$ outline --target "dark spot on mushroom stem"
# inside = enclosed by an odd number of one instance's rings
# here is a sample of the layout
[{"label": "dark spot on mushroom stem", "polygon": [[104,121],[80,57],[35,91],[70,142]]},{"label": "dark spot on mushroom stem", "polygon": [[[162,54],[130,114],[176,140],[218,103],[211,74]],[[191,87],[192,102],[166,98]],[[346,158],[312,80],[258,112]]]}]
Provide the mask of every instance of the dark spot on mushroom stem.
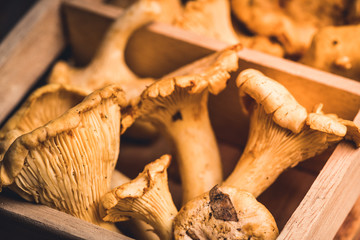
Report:
[{"label": "dark spot on mushroom stem", "polygon": [[177,111],[172,117],[172,121],[174,122],[178,120],[182,120],[182,118],[183,120],[182,115],[180,111]]},{"label": "dark spot on mushroom stem", "polygon": [[332,43],[334,46],[338,44],[338,41],[337,40],[333,40]]},{"label": "dark spot on mushroom stem", "polygon": [[193,240],[200,240],[200,239],[196,234],[195,232],[190,229],[189,228],[186,232],[187,235]]},{"label": "dark spot on mushroom stem", "polygon": [[210,199],[210,205],[214,218],[218,220],[229,221],[235,221],[235,222],[239,221],[237,215],[236,211],[232,203],[228,194],[222,193],[219,189],[217,185],[211,189],[209,193]]}]

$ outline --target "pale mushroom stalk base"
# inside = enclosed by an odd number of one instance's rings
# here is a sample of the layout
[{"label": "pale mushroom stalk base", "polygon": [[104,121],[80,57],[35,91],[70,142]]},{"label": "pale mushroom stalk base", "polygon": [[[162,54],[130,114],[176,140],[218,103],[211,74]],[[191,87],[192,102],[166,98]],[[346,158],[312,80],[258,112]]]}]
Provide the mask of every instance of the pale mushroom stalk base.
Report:
[{"label": "pale mushroom stalk base", "polygon": [[104,86],[115,83],[120,84],[129,99],[140,94],[143,89],[155,80],[148,78],[141,79],[132,72],[126,64],[124,55],[127,42],[130,37],[136,30],[155,19],[156,16],[160,13],[161,9],[160,5],[155,1],[149,0],[137,2],[123,13],[112,25],[105,36],[95,56],[89,65],[84,68],[75,68],[62,61],[58,62],[55,66],[49,78],[49,83],[58,83],[74,85],[86,89],[89,93]]},{"label": "pale mushroom stalk base", "polygon": [[[215,137],[209,120],[207,103],[208,97],[208,92],[190,95],[186,94],[183,88],[184,94],[178,94],[177,96],[189,98],[178,101],[174,100],[174,103],[181,103],[179,104],[171,104],[172,98],[163,101],[168,101],[166,110],[158,113],[158,118],[163,119],[169,119],[166,121],[161,121],[161,125],[165,123],[166,134],[170,135],[175,144],[176,150],[176,156],[180,172],[183,190],[183,203],[201,194],[210,190],[214,185],[219,184],[222,180],[222,166]],[[213,159],[210,166],[209,159]],[[156,120],[155,124],[160,124]]]},{"label": "pale mushroom stalk base", "polygon": [[249,138],[243,154],[231,175],[226,180],[222,186],[230,186],[237,187],[243,190],[251,193],[256,197],[260,195],[264,190],[270,186],[283,171],[289,167],[295,167],[299,162],[314,156],[322,152],[328,148],[329,144],[341,141],[342,137],[310,129],[307,125],[300,133],[296,134],[289,130],[281,127],[274,122],[272,118],[272,114],[266,114],[262,105],[254,105],[250,123]]}]

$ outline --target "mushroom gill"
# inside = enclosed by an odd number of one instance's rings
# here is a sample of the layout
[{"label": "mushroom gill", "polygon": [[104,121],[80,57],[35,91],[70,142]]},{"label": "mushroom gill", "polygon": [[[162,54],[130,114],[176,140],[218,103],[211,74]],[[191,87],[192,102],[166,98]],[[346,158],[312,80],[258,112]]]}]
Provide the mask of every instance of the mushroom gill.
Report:
[{"label": "mushroom gill", "polygon": [[208,115],[207,101],[209,93],[217,94],[225,88],[227,81],[230,77],[229,72],[233,71],[237,69],[237,47],[224,50],[215,54],[215,59],[210,58],[212,64],[199,73],[176,77],[162,79],[155,83],[145,90],[134,107],[134,111],[133,115],[137,118],[149,121],[159,128],[173,141],[176,151],[176,157],[179,167],[183,189],[183,203],[202,193],[207,191],[216,184],[222,182],[222,176],[221,163],[218,148]]},{"label": "mushroom gill", "polygon": [[14,114],[9,119],[0,130],[0,163],[2,160],[5,153],[12,143],[16,138],[37,128],[44,125],[50,121],[58,117],[72,107],[81,102],[86,95],[86,92],[77,88],[69,86],[57,84],[49,84],[39,88],[33,92],[31,94]]},{"label": "mushroom gill", "polygon": [[36,129],[17,138],[5,153],[3,160],[0,164],[0,183],[3,188],[7,186],[28,201],[34,201],[70,214],[92,223],[114,230],[114,226],[103,222],[99,215],[100,197],[108,191],[112,175],[119,153],[121,117],[120,108],[126,104],[123,92],[119,86],[112,85],[96,91],[89,95],[80,103],[67,111],[59,117]]},{"label": "mushroom gill", "polygon": [[153,227],[153,231],[163,240],[167,239],[170,240],[173,234],[172,227],[173,220],[177,213],[177,210],[174,204],[168,187],[167,170],[171,159],[170,155],[163,155],[162,157],[146,165],[143,171],[134,179],[129,182],[115,188],[103,196],[101,201],[104,213],[102,214],[105,221],[115,222],[128,220],[132,218],[145,221]]},{"label": "mushroom gill", "polygon": [[[248,141],[242,155],[239,160],[235,168],[228,178],[224,181],[223,186],[232,186],[240,188],[251,193],[256,197],[269,187],[284,170],[290,167],[294,167],[300,162],[317,155],[325,150],[330,146],[342,140],[347,134],[347,127],[339,120],[330,115],[323,114],[318,108],[314,113],[307,114],[306,110],[297,102],[287,89],[277,82],[265,76],[259,71],[252,69],[247,69],[240,73],[237,80],[237,84],[239,88],[240,101],[250,115],[250,124]],[[352,138],[356,138],[356,134],[352,134]]]}]

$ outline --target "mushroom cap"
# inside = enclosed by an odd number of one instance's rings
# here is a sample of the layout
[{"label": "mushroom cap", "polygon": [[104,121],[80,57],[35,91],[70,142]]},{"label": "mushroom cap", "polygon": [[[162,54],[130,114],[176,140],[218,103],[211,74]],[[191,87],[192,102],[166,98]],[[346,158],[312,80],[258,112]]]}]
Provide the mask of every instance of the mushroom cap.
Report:
[{"label": "mushroom cap", "polygon": [[309,113],[309,114],[306,120],[306,123],[311,129],[335,135],[342,137],[346,136],[347,129],[345,125],[344,125],[332,118],[320,113]]},{"label": "mushroom cap", "polygon": [[249,97],[254,100],[259,104],[263,105],[264,109],[267,114],[273,114],[273,119],[275,123],[296,133],[300,132],[304,125],[307,117],[307,112],[305,108],[299,104],[291,94],[284,86],[272,79],[267,77],[257,70],[253,69],[247,69],[242,71],[237,78],[236,83],[239,88],[240,102],[244,111],[248,113],[250,105],[249,104]]},{"label": "mushroom cap", "polygon": [[[218,52],[202,61],[194,64],[202,69],[200,70],[194,66],[193,71],[189,68],[181,70],[191,74],[161,79],[150,86],[144,91],[134,106],[132,114],[128,115],[127,124],[136,118],[148,121],[152,123],[171,139],[179,165],[179,171],[182,179],[183,197],[184,202],[208,190],[213,186],[222,180],[221,162],[216,141],[209,119],[207,103],[209,93],[217,94],[225,88],[227,82],[230,77],[230,71],[236,70],[238,65],[237,45],[228,49]],[[196,159],[195,168],[190,159]]]},{"label": "mushroom cap", "polygon": [[[216,53],[196,63],[198,67],[194,67],[191,74],[181,76],[164,78],[154,83],[145,90],[138,101],[137,104],[141,103],[139,108],[150,113],[154,110],[151,108],[157,108],[156,104],[152,104],[153,100],[152,99],[169,97],[178,94],[180,99],[182,98],[181,94],[185,94],[185,92],[189,95],[202,94],[207,91],[215,95],[222,91],[226,86],[227,81],[230,77],[229,72],[234,71],[238,68],[238,59],[237,52],[239,45],[235,45],[235,46]],[[185,68],[184,72],[187,71]]]},{"label": "mushroom cap", "polygon": [[37,128],[58,117],[66,111],[77,104],[82,101],[87,94],[81,89],[66,85],[54,84],[49,84],[39,88],[33,92],[31,94],[16,112],[11,117],[0,130],[0,162],[1,162],[5,153],[13,141],[18,137]]},{"label": "mushroom cap", "polygon": [[300,62],[307,65],[326,71],[357,80],[360,80],[360,56],[359,52],[360,36],[360,23],[355,25],[337,26],[330,26],[322,28],[318,31],[317,31],[312,40],[310,48],[308,50],[304,55]]},{"label": "mushroom cap", "polygon": [[[185,98],[179,93],[183,91],[190,95],[203,94],[205,89],[215,95],[222,91],[226,86],[227,81],[230,77],[229,72],[234,71],[238,68],[238,59],[237,52],[242,48],[242,44],[238,44],[217,52],[216,52],[193,63],[185,66],[177,70],[154,83],[145,89],[139,98],[132,99],[131,104],[132,106],[125,109],[126,111],[122,120],[123,131],[122,132],[132,125],[137,118],[145,118],[146,114],[158,113],[159,111],[164,110],[172,115],[175,114],[175,110],[168,106],[176,104],[175,106],[180,102],[166,101],[166,97],[172,99],[172,95],[177,95],[182,98]],[[156,99],[164,99],[164,101],[168,103],[160,103],[160,107]],[[167,104],[171,105],[165,106]]]},{"label": "mushroom cap", "polygon": [[89,221],[93,222],[94,215],[98,210],[99,199],[108,189],[110,185],[111,175],[119,154],[120,132],[120,107],[126,104],[123,92],[120,87],[113,85],[94,92],[88,96],[80,103],[67,111],[63,115],[32,131],[17,138],[6,152],[3,160],[0,164],[0,180],[1,186],[8,186],[24,198],[30,201],[34,200],[41,203]]},{"label": "mushroom cap", "polygon": [[360,145],[360,126],[352,121],[340,119],[339,121],[344,125],[346,126],[347,130],[345,137],[345,139],[347,139],[354,142],[357,148],[358,147],[359,149]]},{"label": "mushroom cap", "polygon": [[[310,126],[310,128],[319,130],[320,129],[324,129],[329,133],[333,133],[339,136],[345,136],[345,139],[355,142],[356,147],[360,147],[360,126],[353,121],[347,120],[340,118],[335,114],[325,114],[322,110],[324,104],[321,103],[314,106],[313,113],[309,114],[307,122]],[[316,118],[323,118],[324,120],[320,122],[319,120],[315,125],[313,120]],[[312,116],[312,119],[309,117]]]},{"label": "mushroom cap", "polygon": [[298,56],[303,54],[310,45],[311,40],[317,29],[325,26],[334,25],[341,25],[345,24],[343,13],[347,11],[347,5],[344,1],[338,0],[330,0],[325,3],[321,1],[301,0],[285,1],[287,2],[274,1],[254,0],[250,2],[246,0],[231,0],[231,6],[234,14],[252,33],[264,36],[275,37],[284,47],[288,55]]},{"label": "mushroom cap", "polygon": [[228,69],[228,71],[235,71],[238,67],[238,62],[237,64],[238,59],[237,52],[243,48],[242,44],[235,44],[224,49],[220,51],[215,52],[204,57],[196,61],[182,67],[163,77],[165,78],[169,78],[187,75],[196,74],[202,74],[208,71],[213,68],[214,70],[219,69]]},{"label": "mushroom cap", "polygon": [[105,194],[102,198],[102,212],[103,220],[114,222],[129,220],[131,218],[142,220],[149,224],[154,228],[154,232],[162,239],[170,239],[172,231],[172,221],[176,214],[177,210],[174,204],[168,187],[167,176],[167,169],[170,163],[171,158],[170,155],[163,155],[163,156],[145,166],[144,170],[134,179],[120,186]]},{"label": "mushroom cap", "polygon": [[125,206],[127,205],[120,201],[123,199],[136,199],[141,197],[149,191],[158,189],[153,188],[158,185],[158,181],[163,181],[167,182],[167,172],[166,170],[170,164],[171,159],[170,155],[163,155],[163,156],[145,166],[144,170],[134,179],[127,182],[121,185],[116,187],[112,190],[103,196],[101,201],[103,206],[106,211],[104,218],[104,220],[114,222],[126,220],[129,218],[126,211],[121,214],[120,210],[118,215],[113,213],[120,209],[115,209],[118,204],[127,208],[131,209],[132,206]]},{"label": "mushroom cap", "polygon": [[174,235],[175,239],[248,239],[252,238],[257,239],[276,239],[278,234],[278,230],[274,219],[270,212],[249,193],[232,187],[219,187],[215,186],[210,192],[205,193],[190,201],[182,207],[174,221]]}]

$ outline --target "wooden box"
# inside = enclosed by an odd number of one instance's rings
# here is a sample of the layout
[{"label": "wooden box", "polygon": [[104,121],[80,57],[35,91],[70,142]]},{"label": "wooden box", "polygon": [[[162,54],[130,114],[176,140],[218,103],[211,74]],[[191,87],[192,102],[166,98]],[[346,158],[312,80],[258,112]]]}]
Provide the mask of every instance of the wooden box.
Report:
[{"label": "wooden box", "polygon": [[[92,1],[78,0],[38,0],[0,45],[0,120],[3,124],[32,90],[45,82],[49,71],[58,58],[65,58],[69,55],[80,65],[88,64],[103,35],[113,20],[123,12],[120,8]],[[350,142],[342,142],[334,148],[317,157],[306,161],[298,166],[283,173],[278,179],[259,199],[270,211],[274,216],[281,232],[278,239],[333,239],[340,228],[345,229],[350,225],[342,225],[358,197],[360,192],[358,185],[360,178],[360,152]],[[239,51],[240,62],[240,70],[251,67],[258,69],[286,86],[299,102],[309,110],[315,103],[324,102],[324,111],[336,113],[342,118],[354,120],[360,124],[360,82],[323,72],[286,60],[274,57],[248,49]],[[140,76],[159,77],[195,60],[227,46],[223,43],[159,23],[153,23],[135,32],[127,47],[127,60],[130,67]],[[124,236],[107,230],[47,207],[26,202],[5,189],[0,195],[0,230],[2,239],[26,238],[49,239],[129,239]],[[227,89],[218,96],[212,96],[209,101],[211,120],[218,138],[222,155],[233,160],[238,158],[246,141],[248,120],[239,112],[238,99],[232,78]],[[125,144],[121,152],[120,160],[134,157],[134,146]],[[139,165],[131,165],[130,161],[124,160],[124,165],[133,170],[129,175],[135,175],[144,167]],[[151,145],[143,155],[155,157],[161,150]]]}]

